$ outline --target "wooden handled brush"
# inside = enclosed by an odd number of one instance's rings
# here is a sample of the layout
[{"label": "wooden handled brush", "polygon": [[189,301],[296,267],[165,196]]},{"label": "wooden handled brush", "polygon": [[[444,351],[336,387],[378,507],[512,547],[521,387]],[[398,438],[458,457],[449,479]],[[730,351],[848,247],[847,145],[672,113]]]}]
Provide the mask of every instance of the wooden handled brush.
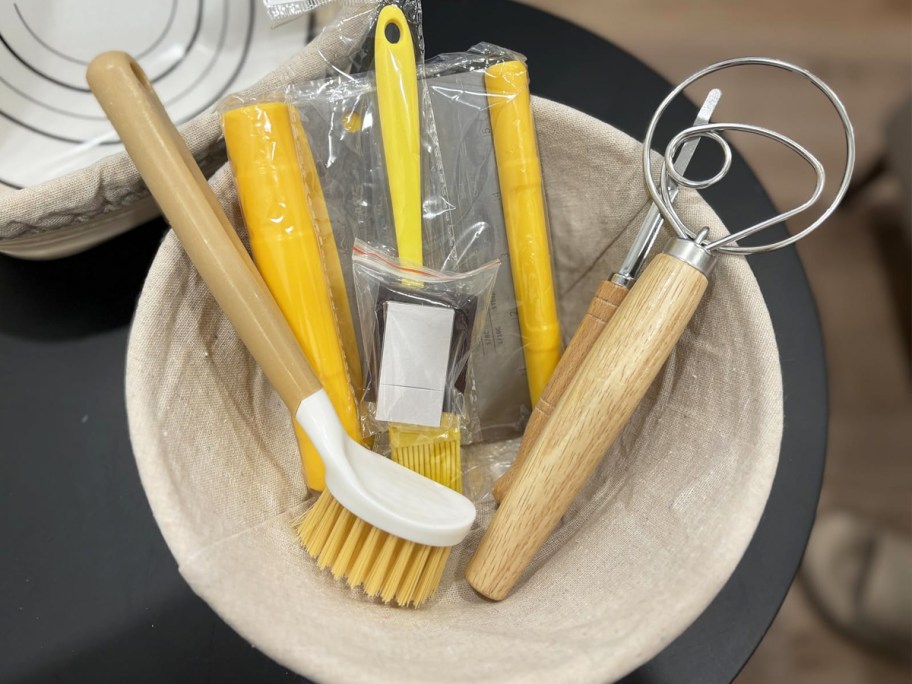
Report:
[{"label": "wooden handled brush", "polygon": [[501,601],[509,593],[620,432],[663,365],[694,312],[708,283],[704,271],[674,256],[662,253],[649,265],[588,352],[516,476],[466,570],[466,578],[472,587],[488,598]]},{"label": "wooden handled brush", "polygon": [[185,144],[137,63],[126,53],[112,52],[100,55],[90,64],[87,75],[90,87],[106,113],[143,178],[204,281],[255,359],[319,452],[325,466],[327,487],[304,518],[300,531],[306,549],[322,567],[330,566],[334,576],[388,602],[417,605],[427,599],[437,586],[452,546],[463,540],[476,516],[473,504],[463,496],[374,453],[350,438],[265,284]]}]

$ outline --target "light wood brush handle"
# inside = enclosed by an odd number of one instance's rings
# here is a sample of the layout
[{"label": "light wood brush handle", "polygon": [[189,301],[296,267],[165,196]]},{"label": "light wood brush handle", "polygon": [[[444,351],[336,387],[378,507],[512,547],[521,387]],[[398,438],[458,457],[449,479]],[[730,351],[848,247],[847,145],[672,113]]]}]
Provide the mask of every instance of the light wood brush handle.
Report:
[{"label": "light wood brush handle", "polygon": [[287,406],[294,411],[303,399],[319,391],[321,387],[276,303],[175,126],[171,121],[139,65],[125,52],[108,52],[98,56],[90,64],[87,73],[89,85],[117,132],[149,189],[184,246],[186,252],[241,338]]},{"label": "light wood brush handle", "polygon": [[532,447],[538,440],[546,423],[586,356],[628,292],[628,289],[607,280],[601,283],[574,335],[544,389],[527,423],[519,449],[511,467],[493,484],[492,491],[495,500],[499,503],[505,496]]},{"label": "light wood brush handle", "polygon": [[703,272],[674,257],[661,253],[647,268],[592,347],[551,416],[491,522],[465,572],[469,584],[484,596],[499,601],[508,595],[630,417],[668,357],[693,314],[708,283]]}]

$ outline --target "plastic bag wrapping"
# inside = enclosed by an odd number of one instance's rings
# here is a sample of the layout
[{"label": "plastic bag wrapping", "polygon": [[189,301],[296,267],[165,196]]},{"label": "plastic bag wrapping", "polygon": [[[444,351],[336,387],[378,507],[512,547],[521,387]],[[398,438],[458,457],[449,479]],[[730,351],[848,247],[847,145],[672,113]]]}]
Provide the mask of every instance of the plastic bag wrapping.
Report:
[{"label": "plastic bag wrapping", "polygon": [[547,210],[528,91],[528,74],[523,55],[489,44],[479,44],[467,52],[442,55],[426,63],[427,84],[442,156],[455,239],[444,268],[463,271],[496,256],[502,263],[481,343],[473,362],[478,380],[479,411],[485,440],[494,441],[520,435],[529,413],[559,359],[561,343],[553,278]]},{"label": "plastic bag wrapping", "polygon": [[[528,95],[528,77],[522,55],[484,43],[467,52],[439,56],[419,67],[422,251],[422,266],[434,272],[469,273],[493,261],[501,261],[483,312],[473,327],[477,331],[464,391],[451,399],[460,410],[445,415],[460,416],[462,442],[502,440],[520,436],[535,396],[528,368],[533,364],[540,378],[549,375],[559,356],[560,342],[553,285],[546,209]],[[397,244],[378,110],[375,74],[367,72],[292,84],[270,96],[272,103],[228,98],[221,106],[222,115],[237,109],[274,107],[287,102],[300,129],[298,157],[305,158],[312,172],[303,170],[314,226],[329,232],[320,240],[325,258],[329,251],[335,256],[323,265],[332,285],[333,307],[344,340],[345,320],[360,307],[352,264],[354,243],[361,240],[367,250],[393,258]],[[375,402],[374,387],[360,393],[357,380],[357,357],[349,348],[368,349],[377,341],[363,337],[365,327],[359,319],[350,335],[353,340],[346,349],[352,386],[357,397],[371,397],[361,409]],[[369,414],[360,419],[364,434],[380,436],[375,446],[381,452],[388,448],[386,423]],[[496,112],[507,127],[525,134],[525,145],[497,137]],[[380,359],[361,358],[365,374]],[[522,111],[505,111],[506,104]],[[334,282],[330,267],[338,268]]]},{"label": "plastic bag wrapping", "polygon": [[[340,250],[350,253],[356,239],[378,246],[396,247],[396,236],[380,128],[375,83],[372,73],[289,86],[285,94],[286,99],[295,106],[308,136],[317,166]],[[439,270],[447,260],[453,241],[450,204],[442,171],[441,153],[429,108],[429,100],[424,84],[419,84],[422,126],[420,131],[423,264]]]},{"label": "plastic bag wrapping", "polygon": [[[491,441],[520,436],[533,402],[557,361],[561,347],[551,266],[547,216],[528,99],[527,78],[522,55],[484,43],[467,52],[442,55],[426,62],[420,78],[424,264],[433,269],[460,272],[474,269],[495,258],[502,261],[480,343],[472,362],[478,382],[478,408],[483,440]],[[357,238],[375,246],[390,247],[396,244],[377,116],[375,83],[370,73],[291,85],[284,96],[297,107],[316,159],[349,287],[352,283],[347,254]],[[508,140],[496,146],[491,114],[505,105],[526,108],[521,128],[531,140],[518,156]],[[499,173],[496,147],[507,147],[506,155],[516,160],[512,168],[533,169],[532,181],[515,173]],[[493,90],[494,73],[507,64],[514,70],[501,73],[500,83],[511,78],[520,96]],[[517,279],[532,316],[521,317],[517,297]],[[533,200],[532,221],[523,215],[524,197]],[[505,209],[512,205],[512,233],[508,231]],[[537,376],[530,381],[528,370],[530,357]],[[519,251],[519,268],[512,268],[515,252]]]},{"label": "plastic bag wrapping", "polygon": [[[326,14],[337,9],[340,4],[337,0],[262,0],[267,14],[271,20],[274,27],[281,25],[311,13],[315,14],[319,12]],[[366,0],[356,4],[371,5],[375,4],[373,0]]]},{"label": "plastic bag wrapping", "polygon": [[[313,25],[333,39],[349,47],[344,52],[345,58],[341,59],[337,56],[326,58],[327,75],[337,73],[356,73],[368,71],[373,65],[373,44],[370,39],[374,32],[376,16],[384,5],[394,4],[402,10],[411,28],[419,62],[424,54],[420,0],[262,0],[266,13],[275,28],[303,16],[313,16]],[[363,22],[365,15],[372,17],[370,22]],[[351,28],[367,26],[367,30]]]},{"label": "plastic bag wrapping", "polygon": [[[259,270],[351,438],[361,440],[361,429],[357,407],[362,385],[362,376],[352,316],[339,257],[314,162],[295,110],[283,102],[263,102],[225,109],[221,117],[227,150],[254,259]],[[300,426],[293,420],[308,487],[318,490],[324,489],[324,469],[321,457]]]},{"label": "plastic bag wrapping", "polygon": [[520,446],[521,438],[516,438],[494,442],[469,444],[464,449],[462,458],[463,466],[463,494],[477,505],[497,505],[492,493],[493,483],[509,469]]},{"label": "plastic bag wrapping", "polygon": [[[422,432],[431,439],[443,438],[448,431],[458,429],[458,440],[467,444],[478,439],[480,434],[473,375],[469,360],[479,340],[499,262],[495,260],[465,273],[442,272],[402,262],[387,250],[357,240],[354,250],[353,269],[365,378],[361,415],[364,433],[373,435],[406,425],[429,429]],[[375,449],[383,451],[384,442],[375,442]]]}]

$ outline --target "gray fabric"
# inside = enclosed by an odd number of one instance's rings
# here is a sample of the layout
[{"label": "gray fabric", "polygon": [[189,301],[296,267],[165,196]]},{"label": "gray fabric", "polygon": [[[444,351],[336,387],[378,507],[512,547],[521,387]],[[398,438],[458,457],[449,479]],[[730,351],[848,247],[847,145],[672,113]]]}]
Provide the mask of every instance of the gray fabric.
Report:
[{"label": "gray fabric", "polygon": [[[477,597],[462,578],[464,567],[492,514],[491,503],[480,504],[478,522],[466,541],[454,550],[437,596],[419,610],[393,608],[367,600],[319,570],[297,543],[290,522],[309,505],[288,414],[209,295],[173,234],[167,236],[152,267],[138,306],[128,352],[126,388],[130,431],[140,475],[157,521],[188,583],[230,624],[262,651],[295,671],[322,682],[604,682],[622,676],[660,651],[702,612],[732,573],[758,524],[776,468],[782,429],[782,390],[776,343],[764,302],[747,264],[739,258],[723,258],[714,272],[707,295],[673,355],[636,414],[511,597],[498,604]],[[564,330],[573,331],[600,279],[617,267],[646,208],[638,143],[611,127],[568,108],[540,99],[534,101],[550,212]],[[709,225],[717,235],[723,230],[718,218],[696,195],[683,192],[679,207],[690,225]],[[230,173],[223,167],[211,181],[240,231]],[[489,453],[517,447],[515,442],[466,448],[467,465],[484,463]]]},{"label": "gray fabric", "polygon": [[[0,241],[36,236],[53,232],[53,239],[59,243],[67,231],[77,232],[81,227],[121,214],[127,215],[136,203],[147,197],[148,193],[135,168],[124,151],[107,157],[80,171],[35,186],[0,194]],[[338,30],[322,33],[304,50],[239,96],[255,97],[282,87],[293,80],[320,77],[326,73],[328,64],[344,64],[353,44],[359,44],[368,27],[369,13],[349,10],[350,18],[340,23]],[[209,110],[181,126],[181,131],[190,149],[205,172],[210,173],[223,164],[226,159],[217,112]]]}]

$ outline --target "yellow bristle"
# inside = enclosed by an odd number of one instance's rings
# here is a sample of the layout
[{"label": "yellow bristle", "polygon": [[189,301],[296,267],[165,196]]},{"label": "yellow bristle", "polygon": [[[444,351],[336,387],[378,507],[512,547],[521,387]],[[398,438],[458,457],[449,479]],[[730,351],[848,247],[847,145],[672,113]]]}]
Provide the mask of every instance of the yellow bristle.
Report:
[{"label": "yellow bristle", "polygon": [[390,569],[396,558],[400,546],[405,543],[403,539],[387,534],[384,540],[373,567],[367,575],[364,584],[364,591],[370,596],[377,596],[380,592],[386,580]]},{"label": "yellow bristle", "polygon": [[333,528],[317,558],[318,565],[321,569],[333,566],[340,551],[346,540],[348,539],[357,517],[343,508],[343,512],[338,518]]},{"label": "yellow bristle", "polygon": [[351,568],[347,577],[348,583],[353,587],[358,587],[364,583],[370,570],[376,565],[377,557],[384,542],[384,538],[388,535],[378,528],[371,526],[367,536],[352,564]]},{"label": "yellow bristle", "polygon": [[316,502],[304,515],[297,526],[299,540],[312,556],[316,557],[319,551],[324,545],[339,515],[343,511],[343,507],[330,495],[324,491],[318,498]]},{"label": "yellow bristle", "polygon": [[431,551],[432,547],[425,545],[420,545],[416,548],[407,570],[403,576],[398,588],[396,596],[398,602],[407,604],[412,602],[415,592]]},{"label": "yellow bristle", "polygon": [[418,545],[413,542],[408,541],[404,541],[396,556],[394,563],[387,574],[383,585],[380,592],[381,599],[386,603],[392,601],[397,594],[401,581],[407,570]]},{"label": "yellow bristle", "polygon": [[441,417],[441,426],[433,428],[391,425],[389,434],[392,460],[426,477],[453,489],[461,493],[460,433],[459,418],[456,414],[444,413]]},{"label": "yellow bristle", "polygon": [[456,485],[451,488],[462,493],[463,488],[462,477],[462,471],[460,459],[458,451],[460,444],[456,443],[451,446],[452,450],[456,452],[456,454],[453,458],[452,463],[454,463],[453,473],[452,474]]},{"label": "yellow bristle", "polygon": [[358,518],[339,503],[327,490],[322,493],[312,507],[295,521],[298,536],[309,555],[316,558],[320,569],[328,567],[336,579],[344,578],[353,589],[362,586],[366,594],[373,597],[379,596],[384,602],[418,606],[429,598],[437,588],[450,551],[450,547],[433,547],[410,542],[385,532]]},{"label": "yellow bristle", "polygon": [[348,577],[355,558],[357,558],[364,540],[372,527],[362,519],[356,517],[353,525],[347,537],[332,566],[332,573],[335,579],[339,579],[342,577]]},{"label": "yellow bristle", "polygon": [[440,581],[451,551],[451,547],[430,547],[431,551],[423,569],[421,577],[415,590],[412,599],[413,605],[418,606],[430,597],[436,589]]}]

